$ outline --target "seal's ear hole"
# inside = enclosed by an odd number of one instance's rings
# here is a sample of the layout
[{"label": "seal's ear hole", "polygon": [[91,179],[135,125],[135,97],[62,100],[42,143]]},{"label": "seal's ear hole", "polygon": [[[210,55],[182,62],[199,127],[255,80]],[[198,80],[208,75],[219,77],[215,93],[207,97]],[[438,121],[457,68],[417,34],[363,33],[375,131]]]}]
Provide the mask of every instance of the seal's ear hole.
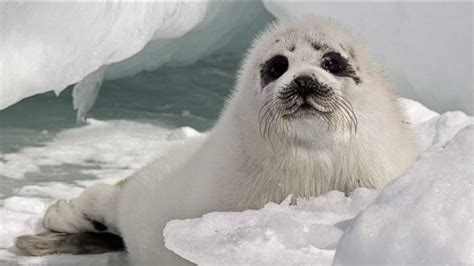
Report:
[{"label": "seal's ear hole", "polygon": [[288,70],[289,64],[287,57],[286,57],[282,55],[275,55],[264,63],[261,69],[260,74],[262,83],[262,87],[266,86],[269,83],[277,79],[281,76]]}]

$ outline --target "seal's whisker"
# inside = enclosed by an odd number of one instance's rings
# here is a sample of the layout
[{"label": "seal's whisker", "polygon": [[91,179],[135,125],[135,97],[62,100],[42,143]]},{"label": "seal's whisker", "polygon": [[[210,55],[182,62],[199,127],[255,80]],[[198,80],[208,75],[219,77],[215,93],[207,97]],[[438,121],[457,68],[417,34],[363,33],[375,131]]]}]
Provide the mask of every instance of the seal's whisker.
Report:
[{"label": "seal's whisker", "polygon": [[337,110],[342,113],[342,114],[345,118],[347,124],[351,133],[352,133],[353,130],[355,135],[357,131],[358,120],[357,122],[357,117],[354,111],[351,103],[342,95],[335,95],[334,98],[336,99],[335,102],[337,105]]},{"label": "seal's whisker", "polygon": [[273,97],[272,97],[263,104],[259,111],[259,132],[262,137],[262,138],[266,138],[269,124],[269,117],[273,116],[272,114],[274,107],[277,103],[277,100]]}]

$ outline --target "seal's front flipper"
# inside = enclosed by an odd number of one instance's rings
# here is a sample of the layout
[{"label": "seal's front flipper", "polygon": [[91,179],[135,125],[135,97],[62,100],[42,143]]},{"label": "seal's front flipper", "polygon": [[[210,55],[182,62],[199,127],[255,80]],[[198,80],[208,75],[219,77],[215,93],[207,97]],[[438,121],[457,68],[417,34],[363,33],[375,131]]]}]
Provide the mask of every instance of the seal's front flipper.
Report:
[{"label": "seal's front flipper", "polygon": [[40,256],[59,253],[80,254],[99,254],[108,252],[124,250],[124,243],[121,237],[117,235],[109,233],[98,233],[86,232],[70,234],[69,233],[47,232],[43,232],[36,235],[25,235],[21,236],[16,239],[15,246],[32,256]]}]

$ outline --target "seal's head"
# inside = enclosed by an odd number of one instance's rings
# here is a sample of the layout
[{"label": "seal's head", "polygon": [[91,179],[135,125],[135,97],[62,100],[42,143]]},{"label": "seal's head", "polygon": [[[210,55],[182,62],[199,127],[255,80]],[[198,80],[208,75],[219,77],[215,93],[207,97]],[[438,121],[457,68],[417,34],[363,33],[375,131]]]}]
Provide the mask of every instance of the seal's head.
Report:
[{"label": "seal's head", "polygon": [[258,125],[260,134],[267,138],[275,136],[281,139],[299,142],[307,140],[314,141],[317,133],[319,142],[323,135],[327,135],[328,130],[341,130],[349,136],[356,133],[358,125],[357,111],[354,106],[367,92],[362,87],[373,68],[365,62],[365,53],[358,45],[355,37],[344,27],[330,19],[312,18],[299,23],[286,25],[285,23],[271,25],[255,42],[244,65],[244,71],[241,76],[240,87],[245,87],[249,101],[257,101]]}]

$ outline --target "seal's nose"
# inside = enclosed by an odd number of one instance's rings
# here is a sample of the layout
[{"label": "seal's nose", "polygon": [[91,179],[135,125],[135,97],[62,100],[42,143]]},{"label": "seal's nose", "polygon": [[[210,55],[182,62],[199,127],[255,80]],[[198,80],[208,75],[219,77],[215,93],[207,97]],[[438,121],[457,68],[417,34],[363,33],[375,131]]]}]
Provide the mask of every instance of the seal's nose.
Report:
[{"label": "seal's nose", "polygon": [[312,77],[304,75],[305,76],[299,76],[292,81],[296,84],[296,89],[298,93],[299,94],[304,97],[305,96],[307,96],[315,92],[315,81]]}]

